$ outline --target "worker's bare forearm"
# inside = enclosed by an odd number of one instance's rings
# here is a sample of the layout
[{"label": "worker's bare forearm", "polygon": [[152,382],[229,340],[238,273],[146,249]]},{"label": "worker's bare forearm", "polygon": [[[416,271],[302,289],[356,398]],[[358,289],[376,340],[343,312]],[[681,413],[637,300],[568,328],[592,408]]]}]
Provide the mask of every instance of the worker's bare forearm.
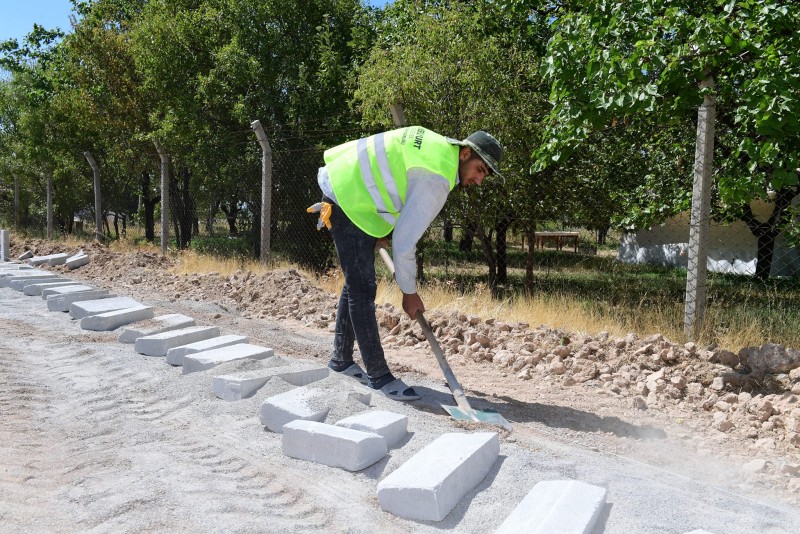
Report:
[{"label": "worker's bare forearm", "polygon": [[416,318],[418,313],[424,313],[425,309],[422,300],[417,293],[413,293],[409,294],[403,293],[403,309],[412,319]]}]

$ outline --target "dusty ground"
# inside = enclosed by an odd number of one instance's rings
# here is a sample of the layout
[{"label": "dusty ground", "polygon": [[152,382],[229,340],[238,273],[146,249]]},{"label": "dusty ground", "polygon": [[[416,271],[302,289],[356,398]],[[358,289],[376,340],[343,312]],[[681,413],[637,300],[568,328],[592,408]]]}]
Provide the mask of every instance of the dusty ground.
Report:
[{"label": "dusty ground", "polygon": [[[514,433],[502,437],[507,460],[489,488],[516,481],[507,470],[529,471],[534,480],[557,476],[583,479],[608,487],[613,507],[604,519],[606,532],[683,532],[702,527],[713,532],[800,532],[796,511],[800,495],[800,451],[797,373],[790,370],[796,352],[783,350],[784,370],[765,368],[763,353],[781,352],[773,346],[734,353],[713,348],[677,345],[657,335],[642,341],[632,334],[618,340],[601,333],[582,334],[552,330],[545,326],[501,323],[501,319],[430,313],[429,318],[461,383],[477,408],[495,408],[514,424]],[[15,291],[0,325],[1,377],[3,473],[0,520],[20,531],[125,530],[291,530],[366,531],[370,520],[381,529],[402,532],[425,528],[477,532],[493,529],[530,488],[529,478],[504,496],[477,494],[468,507],[439,524],[404,523],[381,512],[374,499],[374,487],[341,476],[331,479],[336,489],[325,487],[323,471],[313,471],[311,486],[308,471],[280,456],[279,443],[251,421],[258,405],[239,404],[205,419],[197,416],[220,404],[211,394],[196,398],[192,379],[185,377],[176,386],[174,369],[146,358],[121,362],[114,356],[115,334],[86,335],[73,322],[49,319],[46,310],[23,322],[12,311],[31,305]],[[181,312],[228,331],[246,334],[288,356],[326,362],[337,300],[297,273],[176,276],[169,271],[173,261],[154,253],[116,254],[97,244],[84,246],[93,262],[69,275],[168,310]],[[444,392],[440,371],[419,329],[389,305],[378,310],[390,366],[422,392],[423,400],[405,408],[439,430],[455,427],[438,405],[453,402]],[[11,242],[15,256],[30,248],[36,255],[62,251],[57,244]],[[348,501],[362,501],[355,522],[341,496],[344,483]],[[380,469],[390,471],[403,456],[399,453]],[[52,339],[53,329],[64,329],[63,339]],[[657,508],[664,517],[647,521]],[[639,496],[636,485],[650,489]],[[502,503],[493,507],[482,497]]]}]

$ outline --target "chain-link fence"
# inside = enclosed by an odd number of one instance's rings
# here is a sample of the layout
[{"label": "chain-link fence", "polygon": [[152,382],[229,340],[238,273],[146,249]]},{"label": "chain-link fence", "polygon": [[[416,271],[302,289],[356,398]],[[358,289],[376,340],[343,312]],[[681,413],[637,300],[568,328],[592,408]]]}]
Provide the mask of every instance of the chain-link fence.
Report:
[{"label": "chain-link fence", "polygon": [[[613,229],[608,217],[598,223],[596,213],[609,213],[615,206],[599,204],[598,195],[586,195],[584,206],[565,200],[565,209],[547,211],[533,198],[520,198],[520,189],[489,180],[477,191],[452,191],[445,208],[417,245],[418,276],[427,282],[466,292],[485,286],[496,297],[506,298],[525,295],[574,299],[592,307],[601,316],[627,309],[632,316],[651,309],[675,308],[675,322],[681,322],[689,256],[689,211],[677,213],[648,228]],[[752,201],[749,220],[711,221],[707,245],[707,295],[712,329],[739,329],[747,317],[767,325],[764,340],[783,342],[789,325],[800,322],[800,249],[793,237],[800,225],[796,215],[800,196],[781,206],[774,199]],[[270,224],[272,258],[297,263],[320,272],[336,266],[336,254],[328,230],[316,231],[317,215],[306,213],[306,208],[322,199],[316,178],[325,148],[372,133],[361,129],[323,130],[291,134],[264,124],[272,149],[272,182]],[[234,180],[217,186],[219,191],[211,193],[205,179],[173,167],[171,239],[177,244],[177,233],[188,233],[190,249],[253,260],[259,257],[261,219],[261,150],[252,132],[242,132],[235,142],[241,149]],[[22,233],[43,238],[47,219],[43,209],[44,191],[22,191],[26,205],[20,224]],[[108,236],[145,240],[141,197],[138,212],[108,214]],[[94,223],[91,204],[78,211],[70,230],[89,239],[93,236]],[[13,228],[14,214],[8,186],[1,200],[5,226]],[[543,193],[555,199],[567,197],[554,179]],[[154,242],[158,244],[158,205],[152,215],[155,225]],[[179,213],[188,221],[182,231]],[[67,228],[61,222],[55,236]],[[154,169],[153,188],[159,183]]]}]

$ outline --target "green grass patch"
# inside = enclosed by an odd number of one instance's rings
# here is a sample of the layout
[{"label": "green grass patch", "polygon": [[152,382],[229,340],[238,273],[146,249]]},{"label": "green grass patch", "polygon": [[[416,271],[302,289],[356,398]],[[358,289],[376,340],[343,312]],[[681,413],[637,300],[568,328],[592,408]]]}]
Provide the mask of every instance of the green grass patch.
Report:
[{"label": "green grass patch", "polygon": [[191,239],[190,249],[201,254],[206,254],[222,258],[241,258],[253,256],[253,241],[245,237],[209,236],[196,236]]},{"label": "green grass patch", "polygon": [[[494,291],[493,296],[499,299],[532,297],[554,301],[566,300],[577,302],[601,324],[605,321],[636,332],[659,331],[677,340],[683,338],[684,302],[687,270],[641,264],[632,265],[619,262],[612,256],[600,256],[545,249],[534,252],[532,289],[530,295],[525,286],[526,252],[511,248],[508,254],[508,281]],[[700,341],[731,346],[772,342],[800,348],[800,278],[777,278],[761,281],[749,276],[709,273],[705,328]],[[488,284],[488,270],[482,253],[476,245],[470,252],[459,251],[458,243],[428,242],[423,248],[426,280],[430,283],[444,284],[466,294]]]}]

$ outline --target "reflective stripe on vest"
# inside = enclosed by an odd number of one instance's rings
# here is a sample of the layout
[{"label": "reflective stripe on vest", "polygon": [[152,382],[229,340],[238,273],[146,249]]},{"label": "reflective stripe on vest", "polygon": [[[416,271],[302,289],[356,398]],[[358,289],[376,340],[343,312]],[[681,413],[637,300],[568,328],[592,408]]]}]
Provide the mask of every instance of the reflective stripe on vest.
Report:
[{"label": "reflective stripe on vest", "polygon": [[[401,199],[394,176],[391,171],[384,143],[384,134],[380,133],[371,137],[359,139],[357,143],[357,150],[359,166],[363,180],[377,209],[379,216],[392,226],[396,225],[396,218],[392,213],[399,213],[404,205]],[[393,204],[391,208],[387,208],[383,198],[373,175],[368,152],[368,144],[371,140],[374,144],[375,156],[380,170],[381,180]]]},{"label": "reflective stripe on vest", "polygon": [[441,176],[448,180],[451,191],[455,186],[458,167],[458,147],[450,140],[426,128],[415,126],[390,131],[335,146],[325,151],[324,158],[329,178],[337,203],[352,222],[369,236],[380,237],[388,235],[395,226],[406,199],[409,169],[422,169]]}]

